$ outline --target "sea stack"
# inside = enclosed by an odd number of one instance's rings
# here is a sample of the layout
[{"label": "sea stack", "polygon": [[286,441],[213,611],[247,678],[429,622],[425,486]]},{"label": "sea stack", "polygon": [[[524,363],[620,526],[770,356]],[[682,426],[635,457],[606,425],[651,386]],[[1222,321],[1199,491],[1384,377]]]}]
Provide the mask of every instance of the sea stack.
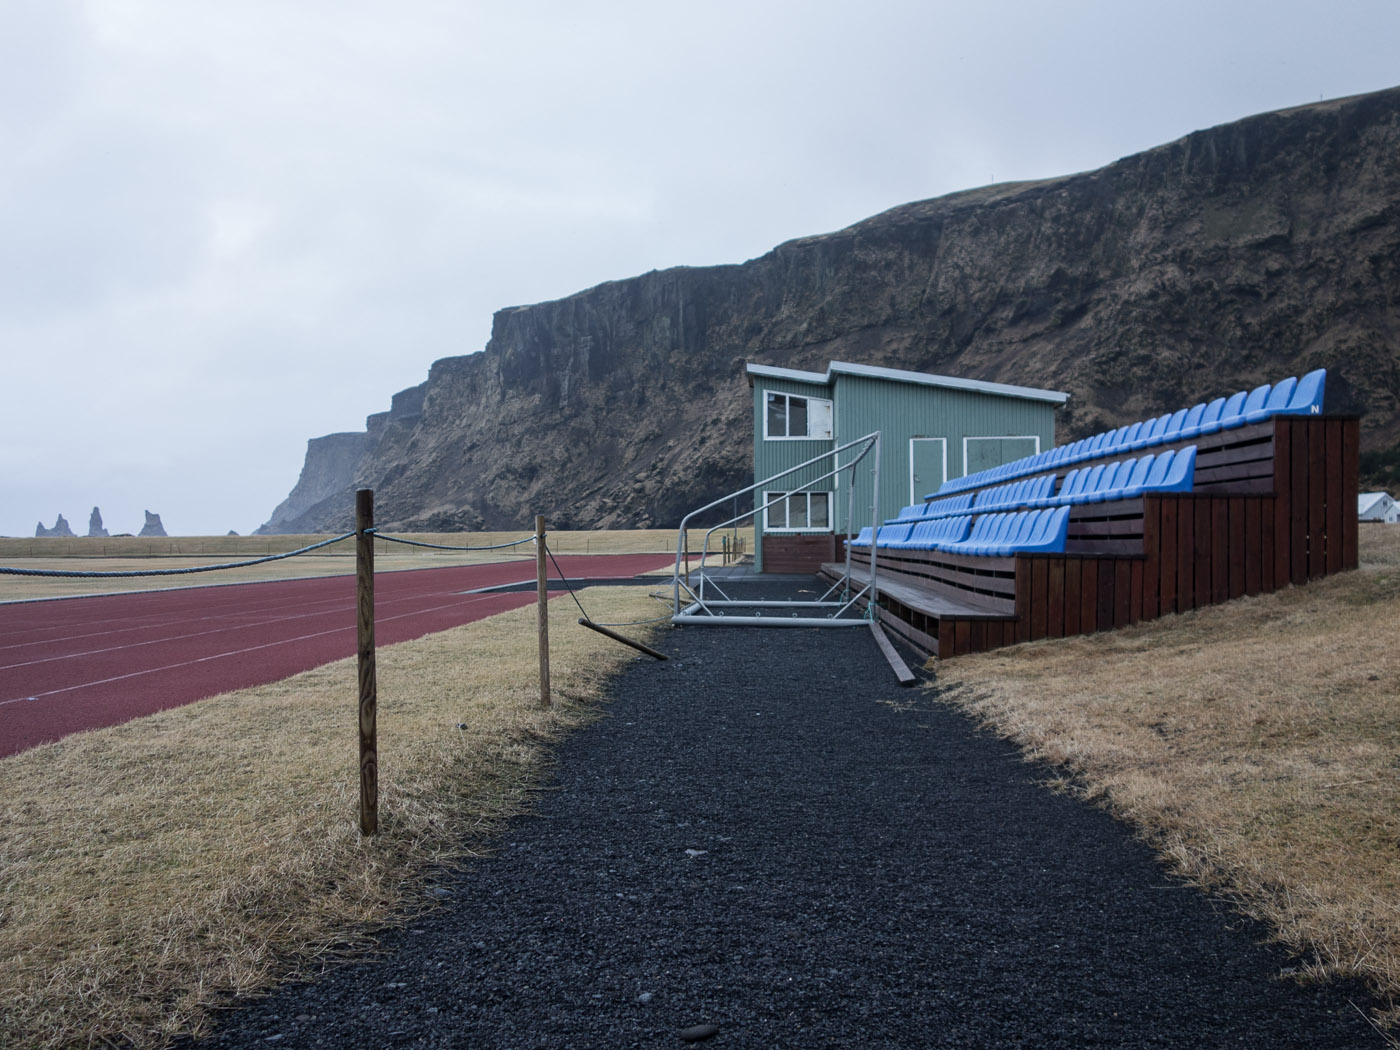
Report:
[{"label": "sea stack", "polygon": [[60,512],[53,528],[46,528],[40,521],[37,525],[35,534],[36,538],[51,537],[73,537],[74,535],[69,524]]}]

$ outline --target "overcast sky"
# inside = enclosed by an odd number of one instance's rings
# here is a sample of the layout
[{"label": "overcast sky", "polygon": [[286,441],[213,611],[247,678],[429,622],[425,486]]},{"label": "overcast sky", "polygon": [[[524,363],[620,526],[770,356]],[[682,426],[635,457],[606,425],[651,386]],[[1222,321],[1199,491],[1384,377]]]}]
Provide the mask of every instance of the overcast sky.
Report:
[{"label": "overcast sky", "polygon": [[80,535],[95,504],[112,532],[139,531],[145,508],[160,513],[171,535],[247,533],[264,521],[297,480],[308,437],[362,427],[399,390],[422,381],[434,359],[483,349],[495,309],[562,297],[599,283],[669,266],[742,262],[792,238],[834,230],[896,205],[979,185],[1088,170],[1202,128],[1272,109],[1400,85],[1400,2],[1266,0],[1150,3],[1022,0],[794,2],[476,2],[472,0],[0,0],[0,535],[28,536],[62,512]]}]

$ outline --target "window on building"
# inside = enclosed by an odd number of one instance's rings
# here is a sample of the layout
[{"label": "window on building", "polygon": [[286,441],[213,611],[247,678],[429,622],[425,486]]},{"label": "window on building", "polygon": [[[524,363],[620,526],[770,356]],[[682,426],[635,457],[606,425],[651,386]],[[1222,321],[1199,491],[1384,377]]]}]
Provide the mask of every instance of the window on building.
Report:
[{"label": "window on building", "polygon": [[830,506],[831,492],[764,492],[764,504],[772,503],[766,510],[765,531],[791,531],[796,530],[831,531]]},{"label": "window on building", "polygon": [[766,439],[830,439],[832,435],[833,402],[827,399],[811,398],[769,391],[766,395],[765,434]]},{"label": "window on building", "polygon": [[970,474],[1001,465],[1040,452],[1040,439],[1036,436],[998,436],[994,437],[965,437],[963,443],[965,474]]}]

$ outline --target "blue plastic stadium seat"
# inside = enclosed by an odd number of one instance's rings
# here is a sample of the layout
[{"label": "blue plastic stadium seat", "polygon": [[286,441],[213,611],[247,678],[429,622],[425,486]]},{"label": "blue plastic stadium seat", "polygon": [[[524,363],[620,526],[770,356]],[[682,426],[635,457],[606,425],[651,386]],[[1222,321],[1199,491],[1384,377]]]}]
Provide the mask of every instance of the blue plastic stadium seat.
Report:
[{"label": "blue plastic stadium seat", "polygon": [[1248,391],[1240,391],[1229,396],[1225,401],[1212,429],[1217,430],[1225,429],[1243,423],[1243,409],[1248,397]]},{"label": "blue plastic stadium seat", "polygon": [[1108,495],[1122,487],[1127,478],[1131,474],[1135,461],[1127,460],[1104,465],[1097,477],[1091,481],[1091,485],[1083,495],[1083,502],[1101,502],[1114,496]]},{"label": "blue plastic stadium seat", "polygon": [[[1159,457],[1143,488],[1143,492],[1169,493],[1174,492],[1190,492],[1194,485],[1194,470],[1197,453],[1197,447],[1193,445],[1176,451],[1174,457],[1171,450]],[[1162,467],[1165,459],[1166,466]]]},{"label": "blue plastic stadium seat", "polygon": [[1088,476],[1090,468],[1084,467],[1075,467],[1068,471],[1060,488],[1053,496],[1047,497],[1044,501],[1044,505],[1061,505],[1072,501],[1073,496],[1081,490]]},{"label": "blue plastic stadium seat", "polygon": [[[1179,440],[1186,420],[1190,414],[1190,409],[1181,409],[1171,415],[1167,424],[1159,438],[1157,443],[1167,443]],[[1203,410],[1205,406],[1201,404],[1200,408]]]},{"label": "blue plastic stadium seat", "polygon": [[976,493],[968,492],[938,499],[932,499],[926,506],[924,517],[928,518],[943,517],[965,513],[971,509]]},{"label": "blue plastic stadium seat", "polygon": [[1058,507],[1036,512],[1036,520],[1029,537],[1021,542],[1017,549],[1020,553],[1062,553],[1066,545],[1070,507]]},{"label": "blue plastic stadium seat", "polygon": [[[1170,440],[1178,440],[1199,432],[1200,422],[1208,407],[1207,403],[1198,403],[1187,410],[1183,421],[1176,430],[1176,435]],[[1223,408],[1223,398],[1218,401]]]},{"label": "blue plastic stadium seat", "polygon": [[1295,414],[1314,415],[1321,414],[1324,402],[1326,369],[1319,369],[1305,375],[1299,380],[1287,407],[1281,410],[1279,414]]},{"label": "blue plastic stadium seat", "polygon": [[970,546],[968,553],[986,555],[994,553],[1005,545],[1020,526],[1030,512],[999,513],[992,516],[998,520],[991,534],[986,541]]},{"label": "blue plastic stadium seat", "polygon": [[1144,456],[1124,462],[1112,484],[1106,484],[1091,498],[1091,502],[1099,502],[1127,498],[1133,495],[1139,495],[1149,476],[1153,464],[1157,456],[1151,452]]},{"label": "blue plastic stadium seat", "polygon": [[914,526],[908,522],[899,524],[887,524],[881,526],[877,535],[875,545],[880,548],[893,547],[907,539]]},{"label": "blue plastic stadium seat", "polygon": [[[1221,419],[1221,429],[1230,429],[1244,425],[1257,412],[1263,408],[1266,403],[1272,388],[1270,384],[1263,384],[1250,391],[1247,396],[1242,393],[1229,400]],[[1241,402],[1232,409],[1231,405],[1238,397]]]},{"label": "blue plastic stadium seat", "polygon": [[949,553],[989,556],[1008,556],[1020,552],[1062,552],[1066,541],[1069,515],[1069,507],[1056,507],[1037,510],[983,515],[978,517],[967,539],[957,542],[941,543],[938,549]]},{"label": "blue plastic stadium seat", "polygon": [[1253,411],[1246,413],[1246,422],[1258,422],[1271,416],[1283,412],[1287,407],[1298,384],[1296,377],[1289,377],[1273,385],[1264,405]]},{"label": "blue plastic stadium seat", "polygon": [[944,540],[936,544],[937,550],[965,553],[971,553],[966,549],[973,545],[986,543],[998,526],[1004,524],[1002,514],[984,514],[976,517],[967,536],[959,540]]},{"label": "blue plastic stadium seat", "polygon": [[1118,428],[1110,432],[1103,448],[1106,455],[1119,451],[1126,445],[1132,425],[1130,424]]},{"label": "blue plastic stadium seat", "polygon": [[1217,397],[1207,404],[1203,413],[1194,427],[1189,426],[1184,427],[1181,435],[1182,439],[1188,439],[1217,431],[1220,427],[1220,421],[1228,399],[1224,397]]},{"label": "blue plastic stadium seat", "polygon": [[[1026,505],[1033,509],[1057,505],[1058,497],[1056,490],[1056,475],[1049,475],[1048,483],[1043,486],[1044,490],[1026,500]],[[1080,472],[1080,468],[1071,468],[1065,476],[1061,490],[1070,485]]]},{"label": "blue plastic stadium seat", "polygon": [[973,519],[971,515],[960,515],[930,520],[915,526],[909,538],[903,545],[903,549],[934,550],[942,543],[962,541],[968,535]]},{"label": "blue plastic stadium seat", "polygon": [[872,545],[873,530],[871,526],[864,526],[856,537],[848,541],[849,546],[867,548]]},{"label": "blue plastic stadium seat", "polygon": [[888,541],[882,542],[881,546],[886,549],[913,549],[919,547],[924,538],[925,534],[935,526],[935,522],[922,520],[911,525],[905,538],[892,538]]},{"label": "blue plastic stadium seat", "polygon": [[1089,494],[1099,488],[1104,473],[1107,468],[1105,464],[1097,464],[1090,467],[1082,474],[1078,491],[1073,494],[1075,498],[1067,502],[1083,502]]},{"label": "blue plastic stadium seat", "polygon": [[1160,442],[1173,415],[1168,413],[1146,422],[1131,446],[1135,449],[1145,448]]}]

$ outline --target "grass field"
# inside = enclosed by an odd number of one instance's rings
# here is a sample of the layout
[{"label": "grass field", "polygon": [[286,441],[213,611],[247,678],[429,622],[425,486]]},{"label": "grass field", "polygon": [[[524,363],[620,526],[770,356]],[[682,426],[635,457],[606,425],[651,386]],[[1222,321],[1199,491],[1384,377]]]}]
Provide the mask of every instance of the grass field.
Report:
[{"label": "grass field", "polygon": [[[536,706],[534,610],[528,608],[379,652],[380,727],[396,744],[381,754],[381,836],[363,841],[355,823],[354,662],[342,661],[264,688],[218,697],[129,724],[75,736],[0,762],[0,1046],[45,1047],[123,1041],[145,1048],[206,1026],[210,1008],[364,942],[376,927],[430,904],[426,886],[439,866],[487,850],[502,820],[528,806],[558,736],[594,716],[610,675],[637,655],[573,624],[572,605],[553,603],[551,648],[558,705],[547,713]],[[939,665],[939,694],[1019,743],[1029,757],[1052,764],[1052,787],[1079,793],[1128,821],[1180,874],[1264,920],[1298,954],[1301,977],[1357,976],[1392,998],[1400,993],[1400,679],[1400,529],[1363,528],[1361,571],[1108,634],[1028,645]],[[599,622],[645,619],[660,608],[644,588],[598,588],[582,598]],[[649,541],[616,537],[622,551]]]},{"label": "grass field", "polygon": [[[1060,786],[1099,803],[1138,829],[1175,871],[1267,923],[1297,956],[1300,977],[1357,977],[1400,1005],[1400,527],[1362,527],[1361,570],[1107,634],[1027,645],[952,661],[938,670],[941,694],[1061,773]],[[1393,1025],[1400,1013],[1392,1008],[1384,1020]]]}]

